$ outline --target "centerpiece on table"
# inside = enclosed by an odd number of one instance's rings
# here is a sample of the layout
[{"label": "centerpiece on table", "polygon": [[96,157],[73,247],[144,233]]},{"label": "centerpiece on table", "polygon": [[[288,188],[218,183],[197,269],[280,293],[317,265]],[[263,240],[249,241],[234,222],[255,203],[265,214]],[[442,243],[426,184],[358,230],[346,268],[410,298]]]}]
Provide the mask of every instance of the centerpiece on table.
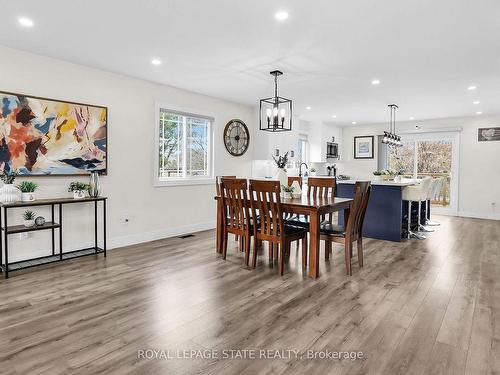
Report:
[{"label": "centerpiece on table", "polygon": [[73,192],[73,198],[76,199],[81,199],[85,198],[87,193],[89,189],[89,185],[81,182],[76,181],[72,181],[74,182],[71,182],[68,188],[68,192]]},{"label": "centerpiece on table", "polygon": [[280,186],[288,186],[288,179],[287,174],[286,167],[288,163],[288,152],[286,152],[283,156],[279,156],[277,160],[273,155],[273,160],[274,160],[276,164],[278,169],[274,177],[274,180],[278,180],[280,182]]},{"label": "centerpiece on table", "polygon": [[33,227],[35,224],[36,213],[30,210],[26,210],[23,214],[23,220],[24,218],[23,225],[28,228],[30,227]]},{"label": "centerpiece on table", "polygon": [[22,195],[22,200],[23,202],[27,202],[34,201],[35,199],[35,191],[38,187],[38,184],[32,181],[24,181],[17,185],[17,188],[21,191]]}]

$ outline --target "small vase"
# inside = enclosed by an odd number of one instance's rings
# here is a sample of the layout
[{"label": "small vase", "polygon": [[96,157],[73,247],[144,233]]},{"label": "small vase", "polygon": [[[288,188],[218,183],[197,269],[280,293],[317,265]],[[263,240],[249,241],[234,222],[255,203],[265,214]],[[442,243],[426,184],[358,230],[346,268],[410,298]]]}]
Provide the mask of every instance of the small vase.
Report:
[{"label": "small vase", "polygon": [[279,168],[278,169],[274,177],[274,180],[278,180],[280,183],[280,187],[284,185],[287,186],[288,186],[288,179],[287,174],[285,169]]},{"label": "small vase", "polygon": [[31,220],[24,220],[23,222],[24,226],[30,228],[28,227],[33,227],[35,224],[35,220],[33,219]]},{"label": "small vase", "polygon": [[77,191],[73,191],[73,198],[76,199],[81,199],[85,198],[86,194],[85,196],[85,192],[84,190],[81,190]]},{"label": "small vase", "polygon": [[4,184],[4,186],[0,189],[1,193],[1,199],[2,203],[13,203],[18,201],[21,199],[20,195],[20,191],[15,185],[11,184]]},{"label": "small vase", "polygon": [[33,192],[23,192],[22,195],[22,200],[23,202],[27,202],[34,201],[35,199],[35,193]]},{"label": "small vase", "polygon": [[284,192],[283,194],[283,198],[288,199],[292,198],[292,196],[290,192]]},{"label": "small vase", "polygon": [[98,197],[100,193],[100,185],[99,176],[98,172],[93,171],[95,172],[91,172],[90,178],[89,189],[89,195],[92,197]]}]

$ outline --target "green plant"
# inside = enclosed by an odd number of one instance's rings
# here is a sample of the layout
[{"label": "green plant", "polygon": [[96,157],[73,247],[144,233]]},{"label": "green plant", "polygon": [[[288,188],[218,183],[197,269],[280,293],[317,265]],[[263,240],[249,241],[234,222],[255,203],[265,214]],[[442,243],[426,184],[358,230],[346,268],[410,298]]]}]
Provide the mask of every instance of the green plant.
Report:
[{"label": "green plant", "polygon": [[17,188],[23,193],[33,193],[38,188],[38,184],[32,181],[24,181],[17,185]]},{"label": "green plant", "polygon": [[316,170],[315,168],[311,168],[310,171],[311,172],[313,173],[317,171]]},{"label": "green plant", "polygon": [[295,188],[291,186],[282,185],[282,190],[285,192],[289,193],[293,193],[293,192]]},{"label": "green plant", "polygon": [[36,218],[36,214],[35,212],[30,210],[26,210],[23,214],[23,219],[26,220],[34,220]]},{"label": "green plant", "polygon": [[283,156],[279,156],[279,157],[277,160],[273,155],[273,160],[274,160],[278,168],[282,169],[286,169],[285,168],[288,163],[288,152],[286,152]]},{"label": "green plant", "polygon": [[71,182],[68,188],[68,192],[81,191],[85,191],[89,189],[89,185],[81,182],[76,181],[72,181],[74,182]]},{"label": "green plant", "polygon": [[383,171],[377,171],[379,170],[375,171],[374,170],[373,175],[378,176],[380,176],[384,174]]},{"label": "green plant", "polygon": [[0,178],[4,183],[5,184],[12,184],[17,176],[19,174],[15,171],[5,171],[5,168],[0,176]]}]

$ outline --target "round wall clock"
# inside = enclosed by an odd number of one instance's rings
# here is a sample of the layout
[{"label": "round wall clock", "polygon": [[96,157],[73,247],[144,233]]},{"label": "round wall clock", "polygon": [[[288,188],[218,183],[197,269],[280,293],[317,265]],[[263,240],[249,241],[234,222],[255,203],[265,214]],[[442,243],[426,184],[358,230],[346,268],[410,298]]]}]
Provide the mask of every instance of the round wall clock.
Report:
[{"label": "round wall clock", "polygon": [[243,121],[237,119],[233,119],[228,122],[225,127],[223,137],[224,135],[224,143],[227,150],[231,155],[236,156],[240,156],[244,154],[247,150],[249,145],[249,141],[250,137],[248,129],[246,125]]}]

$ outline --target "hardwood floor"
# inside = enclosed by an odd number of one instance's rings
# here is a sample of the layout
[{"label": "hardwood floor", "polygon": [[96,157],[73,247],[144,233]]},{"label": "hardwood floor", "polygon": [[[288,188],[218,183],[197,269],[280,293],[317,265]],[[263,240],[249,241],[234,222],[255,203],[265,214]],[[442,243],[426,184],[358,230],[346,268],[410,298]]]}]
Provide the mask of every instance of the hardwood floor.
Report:
[{"label": "hardwood floor", "polygon": [[[244,255],[236,250],[236,242],[231,240],[226,262],[214,251],[214,231],[201,232],[188,239],[174,238],[110,251],[107,258],[80,258],[63,264],[11,274],[10,280],[0,280],[0,374],[269,374],[491,374],[500,372],[500,221],[438,217],[442,225],[424,241],[406,241],[399,244],[375,240],[365,241],[365,266],[361,271],[353,257],[353,277],[344,276],[343,247],[335,244],[333,256],[326,262],[321,251],[319,280],[308,279],[301,269],[300,250],[293,249],[283,277],[277,276],[277,263],[272,268],[268,263],[266,250],[259,256],[257,270],[244,269]],[[356,360],[308,359],[139,359],[138,350],[170,350],[238,349],[273,350],[295,349],[306,355],[307,350],[362,351],[365,358]]]}]

